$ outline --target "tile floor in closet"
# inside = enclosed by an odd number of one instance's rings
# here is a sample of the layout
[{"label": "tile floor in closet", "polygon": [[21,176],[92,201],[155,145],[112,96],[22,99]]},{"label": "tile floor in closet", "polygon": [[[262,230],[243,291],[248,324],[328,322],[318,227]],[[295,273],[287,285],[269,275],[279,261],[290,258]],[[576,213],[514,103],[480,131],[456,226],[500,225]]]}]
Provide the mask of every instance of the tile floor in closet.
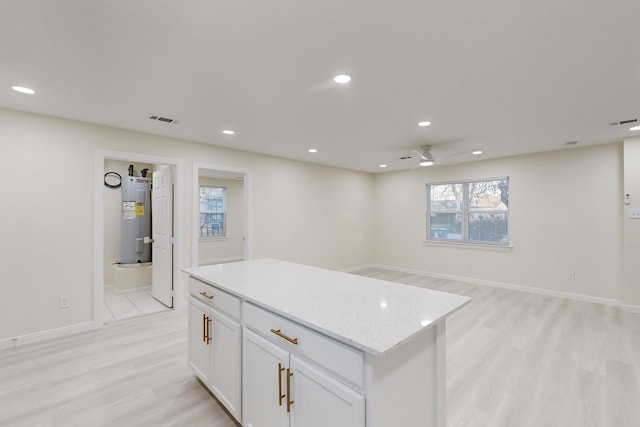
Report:
[{"label": "tile floor in closet", "polygon": [[161,311],[169,309],[151,296],[151,291],[149,287],[142,288],[123,292],[114,290],[112,286],[106,285],[104,288],[104,322],[107,323]]}]

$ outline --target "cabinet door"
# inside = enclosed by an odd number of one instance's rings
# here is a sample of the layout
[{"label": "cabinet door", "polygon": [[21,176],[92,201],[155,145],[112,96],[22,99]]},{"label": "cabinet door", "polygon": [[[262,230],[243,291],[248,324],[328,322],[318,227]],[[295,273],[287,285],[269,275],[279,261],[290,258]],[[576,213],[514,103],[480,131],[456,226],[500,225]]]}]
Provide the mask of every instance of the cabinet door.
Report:
[{"label": "cabinet door", "polygon": [[242,421],[244,427],[287,427],[289,423],[289,415],[287,411],[287,389],[286,391],[289,353],[246,328],[243,329],[243,355],[242,378],[243,410]]},{"label": "cabinet door", "polygon": [[189,364],[198,377],[206,384],[208,383],[210,354],[210,347],[208,338],[209,318],[209,307],[190,296],[189,301],[189,339],[188,352]]},{"label": "cabinet door", "polygon": [[241,377],[240,373],[241,363],[241,328],[239,324],[214,309],[210,309],[211,324],[209,334],[211,341],[211,354],[210,365],[209,386],[213,392],[235,418],[240,420],[241,397]]},{"label": "cabinet door", "polygon": [[290,416],[291,427],[365,427],[365,401],[364,396],[325,374],[317,368],[299,359],[294,355],[290,355],[290,368],[294,375],[291,377],[292,395],[294,401]]}]

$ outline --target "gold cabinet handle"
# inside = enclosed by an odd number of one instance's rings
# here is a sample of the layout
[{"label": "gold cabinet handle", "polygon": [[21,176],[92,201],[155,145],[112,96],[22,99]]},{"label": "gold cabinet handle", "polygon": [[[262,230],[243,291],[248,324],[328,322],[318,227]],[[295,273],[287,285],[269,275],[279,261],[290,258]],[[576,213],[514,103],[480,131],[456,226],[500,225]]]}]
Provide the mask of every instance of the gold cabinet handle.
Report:
[{"label": "gold cabinet handle", "polygon": [[282,374],[285,370],[285,369],[280,362],[278,365],[278,383],[279,387],[278,392],[279,406],[282,406],[282,402],[285,397],[286,397],[282,392]]},{"label": "gold cabinet handle", "polygon": [[271,332],[284,339],[290,342],[295,345],[298,345],[298,338],[293,338],[289,337],[281,332],[281,329],[271,329]]},{"label": "gold cabinet handle", "polygon": [[291,399],[290,384],[290,379],[294,374],[287,368],[286,390],[287,396],[287,413],[289,413],[291,409],[291,405],[295,402]]},{"label": "gold cabinet handle", "polygon": [[208,298],[210,300],[214,298],[214,296],[213,295],[209,295],[207,292],[203,291],[199,292],[199,294],[206,298]]},{"label": "gold cabinet handle", "polygon": [[207,316],[207,320],[206,337],[207,337],[206,342],[208,344],[211,342],[212,338],[210,332],[210,327],[212,320],[212,318]]},{"label": "gold cabinet handle", "polygon": [[204,314],[202,315],[203,319],[203,324],[202,328],[203,332],[203,342],[207,343],[207,316]]}]

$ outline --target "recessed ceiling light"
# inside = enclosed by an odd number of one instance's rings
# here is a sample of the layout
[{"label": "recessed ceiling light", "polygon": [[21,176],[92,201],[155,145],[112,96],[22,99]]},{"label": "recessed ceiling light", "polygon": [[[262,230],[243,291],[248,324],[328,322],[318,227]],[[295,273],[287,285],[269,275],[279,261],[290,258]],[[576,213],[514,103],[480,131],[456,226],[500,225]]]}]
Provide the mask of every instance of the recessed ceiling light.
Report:
[{"label": "recessed ceiling light", "polygon": [[422,127],[426,127],[431,125],[431,122],[427,121],[423,121],[418,123],[418,126]]},{"label": "recessed ceiling light", "polygon": [[223,130],[222,133],[226,135],[233,135],[236,133],[232,130]]},{"label": "recessed ceiling light", "polygon": [[640,130],[640,126],[633,126],[635,127],[632,127],[628,130],[632,131],[635,131]]},{"label": "recessed ceiling light", "polygon": [[10,87],[15,91],[26,94],[35,94],[35,92],[33,89],[21,86],[14,85]]},{"label": "recessed ceiling light", "polygon": [[421,166],[430,166],[434,165],[434,162],[430,160],[423,160],[418,164]]},{"label": "recessed ceiling light", "polygon": [[382,168],[386,168],[387,166],[387,164],[380,164],[379,167]]},{"label": "recessed ceiling light", "polygon": [[473,155],[479,155],[483,153],[483,151],[479,150],[475,150],[477,151],[473,151],[472,154]]},{"label": "recessed ceiling light", "polygon": [[337,83],[341,84],[345,84],[351,81],[351,76],[344,74],[343,75],[339,75],[335,76],[333,80]]},{"label": "recessed ceiling light", "polygon": [[317,149],[313,148],[307,150],[309,151],[307,152],[312,153],[317,153],[318,151]]}]

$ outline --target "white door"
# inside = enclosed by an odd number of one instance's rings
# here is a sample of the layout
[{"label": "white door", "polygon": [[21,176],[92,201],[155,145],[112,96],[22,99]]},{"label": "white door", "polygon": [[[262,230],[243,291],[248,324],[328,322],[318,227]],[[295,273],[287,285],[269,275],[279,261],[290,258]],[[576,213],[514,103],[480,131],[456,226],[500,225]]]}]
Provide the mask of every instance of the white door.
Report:
[{"label": "white door", "polygon": [[316,368],[291,354],[290,359],[290,367],[293,374],[292,379],[291,392],[294,403],[291,410],[290,419],[290,427],[365,427],[365,400],[363,395],[331,378]]},{"label": "white door", "polygon": [[152,260],[152,296],[168,307],[173,307],[173,191],[172,168],[167,167],[153,173],[152,204],[152,235],[153,239]]},{"label": "white door", "polygon": [[286,391],[289,353],[244,327],[243,336],[242,406],[242,422],[245,427],[289,427],[289,415],[287,411],[287,389]]}]

